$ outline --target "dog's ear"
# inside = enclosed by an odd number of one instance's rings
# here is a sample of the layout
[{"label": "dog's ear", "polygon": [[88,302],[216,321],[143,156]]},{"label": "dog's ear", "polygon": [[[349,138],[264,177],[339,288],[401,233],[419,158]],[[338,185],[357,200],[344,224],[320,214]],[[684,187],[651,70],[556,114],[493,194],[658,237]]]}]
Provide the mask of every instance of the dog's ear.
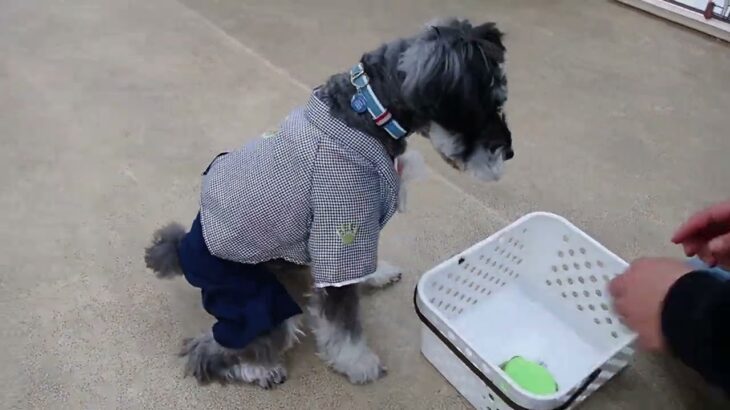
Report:
[{"label": "dog's ear", "polygon": [[418,38],[401,54],[398,64],[398,70],[403,76],[401,90],[406,100],[412,103],[422,103],[437,96],[441,92],[447,91],[456,86],[462,73],[463,65],[459,55],[450,46],[444,38],[445,27],[434,27],[431,32],[424,33]]},{"label": "dog's ear", "polygon": [[[435,106],[442,96],[455,92],[459,94],[462,100],[473,95],[473,87],[496,86],[494,79],[504,77],[499,66],[504,60],[504,50],[501,41],[502,34],[491,22],[474,29],[467,20],[447,19],[427,26],[426,30],[416,37],[399,58],[398,69],[403,76],[402,93],[408,103],[415,107]],[[499,105],[502,95],[494,97]]]},{"label": "dog's ear", "polygon": [[473,28],[472,31],[472,36],[480,40],[487,41],[499,47],[502,51],[506,50],[502,41],[504,33],[497,28],[495,23],[488,22]]}]

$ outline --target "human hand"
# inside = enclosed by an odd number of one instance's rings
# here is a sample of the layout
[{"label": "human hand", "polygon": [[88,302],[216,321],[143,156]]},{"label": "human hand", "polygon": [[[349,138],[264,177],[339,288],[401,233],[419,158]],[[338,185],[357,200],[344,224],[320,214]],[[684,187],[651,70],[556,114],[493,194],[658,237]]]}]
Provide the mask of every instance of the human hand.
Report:
[{"label": "human hand", "polygon": [[661,320],[663,307],[665,298],[671,287],[678,279],[693,270],[690,266],[678,260],[667,258],[645,258],[634,261],[624,273],[612,280],[609,286],[609,290],[614,299],[614,307],[618,314],[622,317],[624,324],[638,334],[639,345],[646,350],[656,350],[660,351],[666,349]]},{"label": "human hand", "polygon": [[697,256],[710,266],[720,265],[725,267],[730,266],[730,200],[712,206],[695,214],[680,226],[672,238],[672,242],[683,246],[685,254],[690,257]]}]

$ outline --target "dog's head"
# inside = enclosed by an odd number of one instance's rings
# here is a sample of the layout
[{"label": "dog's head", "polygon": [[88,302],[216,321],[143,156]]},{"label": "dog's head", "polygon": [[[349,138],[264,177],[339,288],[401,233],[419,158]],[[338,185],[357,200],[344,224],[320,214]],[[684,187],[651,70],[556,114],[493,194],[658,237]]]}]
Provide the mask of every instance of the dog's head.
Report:
[{"label": "dog's head", "polygon": [[507,82],[503,67],[505,50],[502,40],[502,34],[492,22],[475,27],[465,20],[450,20],[430,24],[409,46],[400,56],[398,67],[402,80],[402,94],[406,104],[430,124],[420,131],[430,139],[434,147],[449,164],[482,180],[495,181],[501,177],[504,162],[514,156],[510,132],[502,109],[507,97]]}]

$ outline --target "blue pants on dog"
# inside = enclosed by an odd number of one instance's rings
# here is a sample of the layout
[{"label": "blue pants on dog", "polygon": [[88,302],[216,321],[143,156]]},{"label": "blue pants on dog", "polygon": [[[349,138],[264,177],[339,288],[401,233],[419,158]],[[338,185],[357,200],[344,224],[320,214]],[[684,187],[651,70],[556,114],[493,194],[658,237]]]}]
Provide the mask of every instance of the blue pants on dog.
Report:
[{"label": "blue pants on dog", "polygon": [[190,230],[181,242],[178,251],[180,263],[185,277],[190,284],[201,289],[203,306],[206,311],[217,319],[212,329],[215,340],[224,347],[235,349],[243,348],[255,339],[271,331],[287,319],[303,312],[300,308],[273,274],[260,265],[241,264],[216,257],[210,253],[203,237],[199,213]]}]

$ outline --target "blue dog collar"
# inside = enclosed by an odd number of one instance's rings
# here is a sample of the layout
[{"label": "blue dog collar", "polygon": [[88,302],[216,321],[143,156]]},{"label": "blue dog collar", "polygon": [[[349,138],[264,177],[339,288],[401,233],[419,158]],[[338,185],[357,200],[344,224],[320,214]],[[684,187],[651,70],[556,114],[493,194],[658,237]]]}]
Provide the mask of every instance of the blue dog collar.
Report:
[{"label": "blue dog collar", "polygon": [[351,100],[351,108],[358,113],[369,112],[376,124],[384,129],[396,140],[403,138],[407,135],[407,131],[393,118],[391,113],[382,105],[369,84],[369,78],[365,72],[362,63],[359,63],[350,69],[350,78],[352,85],[357,89]]}]

